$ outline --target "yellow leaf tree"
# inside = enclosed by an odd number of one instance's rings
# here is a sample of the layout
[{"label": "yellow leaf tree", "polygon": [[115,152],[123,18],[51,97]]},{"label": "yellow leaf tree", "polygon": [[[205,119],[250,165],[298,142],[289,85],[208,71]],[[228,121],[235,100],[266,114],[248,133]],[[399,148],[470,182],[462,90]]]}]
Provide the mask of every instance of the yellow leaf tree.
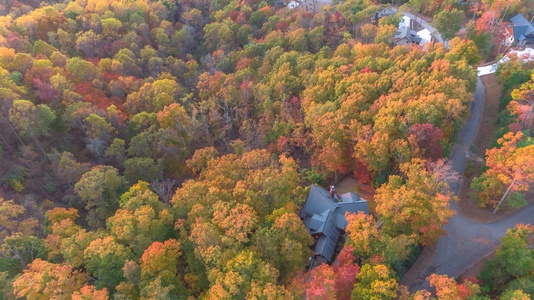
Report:
[{"label": "yellow leaf tree", "polygon": [[383,229],[387,234],[396,235],[401,233],[414,236],[416,241],[424,245],[432,244],[444,233],[442,227],[454,213],[450,206],[449,202],[451,195],[448,184],[437,177],[441,176],[431,172],[425,160],[413,159],[410,163],[404,163],[400,167],[403,176],[395,175],[390,176],[388,182],[377,189],[375,199],[378,204],[376,210],[380,218],[384,222]]}]

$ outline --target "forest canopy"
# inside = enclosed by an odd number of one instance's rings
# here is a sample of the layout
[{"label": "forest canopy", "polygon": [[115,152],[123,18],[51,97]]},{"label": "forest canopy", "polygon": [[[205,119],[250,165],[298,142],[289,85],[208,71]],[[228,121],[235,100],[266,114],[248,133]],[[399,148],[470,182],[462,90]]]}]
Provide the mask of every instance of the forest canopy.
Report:
[{"label": "forest canopy", "polygon": [[[294,299],[308,297],[331,299],[329,292],[346,299],[359,296],[396,297],[398,284],[393,265],[407,258],[411,245],[432,244],[441,235],[440,227],[451,214],[448,188],[431,169],[450,151],[454,139],[468,115],[476,80],[474,65],[480,55],[473,41],[453,38],[448,50],[441,44],[393,47],[389,39],[399,21],[398,14],[365,27],[380,5],[368,0],[352,0],[314,12],[288,8],[274,1],[136,0],[16,1],[0,1],[0,246],[0,288],[6,299],[189,299]],[[377,187],[377,216],[385,220],[383,232],[375,232],[374,217],[351,216],[349,228],[369,230],[361,234],[349,233],[346,250],[339,253],[339,265],[316,268],[308,281],[305,272],[313,241],[297,214],[311,183],[323,184],[340,175],[352,174],[362,183]],[[413,196],[397,207],[387,201],[400,199],[399,190]],[[382,292],[370,289],[374,281],[388,285]],[[392,218],[397,210],[413,214],[401,220]],[[371,242],[377,253],[371,253],[362,240]],[[414,209],[422,200],[425,209]]]}]

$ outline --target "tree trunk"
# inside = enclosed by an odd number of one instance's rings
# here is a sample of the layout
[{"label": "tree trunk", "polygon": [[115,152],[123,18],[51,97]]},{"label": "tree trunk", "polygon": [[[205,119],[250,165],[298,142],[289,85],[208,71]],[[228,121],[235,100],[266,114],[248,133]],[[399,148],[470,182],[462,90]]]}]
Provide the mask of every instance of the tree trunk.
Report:
[{"label": "tree trunk", "polygon": [[502,23],[506,15],[510,5],[510,4],[509,2],[504,13],[501,19],[501,23]]},{"label": "tree trunk", "polygon": [[500,206],[507,196],[513,187],[515,183],[515,180],[513,180],[511,184],[510,184],[508,188],[501,199],[496,207],[493,212],[493,214],[496,214]]},{"label": "tree trunk", "polygon": [[20,137],[15,130],[12,124],[7,119],[3,118],[6,122],[6,123],[16,138],[22,146],[25,146],[24,142],[22,141]]},{"label": "tree trunk", "polygon": [[48,157],[41,146],[40,142],[37,139],[34,134],[32,129],[30,128],[28,128],[29,133],[32,138],[34,141],[36,145],[43,155],[45,160],[48,160]]},{"label": "tree trunk", "polygon": [[3,135],[0,134],[0,137],[3,142],[3,145],[5,145],[10,153],[14,153],[13,152],[10,146],[4,138]]}]

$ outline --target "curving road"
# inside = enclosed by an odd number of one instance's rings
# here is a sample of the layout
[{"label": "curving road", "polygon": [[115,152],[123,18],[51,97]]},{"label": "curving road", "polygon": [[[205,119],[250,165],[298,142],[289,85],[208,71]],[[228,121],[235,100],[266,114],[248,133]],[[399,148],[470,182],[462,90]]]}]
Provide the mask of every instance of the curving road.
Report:
[{"label": "curving road", "polygon": [[[481,258],[492,252],[501,235],[501,230],[496,230],[490,226],[494,224],[481,224],[468,219],[457,213],[448,222],[444,227],[448,234],[441,237],[436,244],[435,253],[431,261],[423,262],[418,260],[412,269],[420,270],[415,281],[408,287],[413,291],[429,288],[426,277],[433,273],[444,274],[451,276],[458,276]],[[467,159],[466,155],[477,134],[483,111],[485,96],[485,90],[480,78],[477,78],[477,84],[471,108],[471,115],[464,125],[452,150],[449,158],[454,170],[463,175]],[[451,186],[453,192],[458,193],[460,184],[456,183]],[[457,212],[456,203],[452,202],[451,207]],[[425,267],[420,265],[426,263]]]},{"label": "curving road", "polygon": [[[432,259],[424,261],[419,258],[408,273],[419,272],[414,281],[409,283],[409,288],[412,292],[423,289],[429,289],[429,285],[426,279],[431,273],[446,274],[452,277],[459,276],[481,259],[492,253],[499,243],[499,239],[505,234],[506,230],[520,223],[534,223],[534,203],[527,207],[505,218],[490,224],[483,224],[466,218],[457,212],[444,227],[448,234],[441,237],[435,246],[435,251]],[[461,130],[449,158],[454,168],[459,174],[463,174],[467,159],[466,155],[478,132],[483,111],[485,96],[485,89],[481,80],[477,77],[477,83],[471,108],[471,115]],[[450,187],[457,194],[460,184],[456,183]],[[427,28],[428,24],[423,21],[422,25],[430,31],[435,32],[434,28]],[[457,211],[456,203],[451,203],[452,208]],[[412,14],[402,13],[408,17]]]}]

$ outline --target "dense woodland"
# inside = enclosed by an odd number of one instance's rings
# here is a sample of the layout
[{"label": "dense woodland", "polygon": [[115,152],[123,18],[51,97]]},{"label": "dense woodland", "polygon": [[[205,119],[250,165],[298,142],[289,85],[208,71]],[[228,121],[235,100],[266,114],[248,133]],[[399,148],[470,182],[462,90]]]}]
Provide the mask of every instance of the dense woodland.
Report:
[{"label": "dense woodland", "polygon": [[[0,1],[0,299],[302,299],[383,299],[432,299],[426,290],[412,295],[397,282],[420,247],[433,244],[443,233],[441,227],[451,215],[449,183],[458,179],[444,159],[468,114],[476,81],[475,65],[492,51],[484,22],[492,22],[485,12],[492,11],[497,19],[507,6],[495,1],[468,3],[453,1],[429,1],[430,7],[410,0],[408,8],[425,14],[472,13],[481,17],[469,25],[468,39],[450,37],[449,50],[440,45],[393,47],[389,41],[401,18],[396,14],[371,25],[370,17],[381,5],[369,0],[349,0],[316,13],[287,8],[273,1],[100,0],[48,1]],[[374,215],[350,215],[345,245],[332,266],[323,265],[306,274],[312,241],[297,214],[311,183],[329,184],[347,173],[376,188]],[[516,126],[498,142],[502,147],[488,151],[488,168],[479,185],[501,183],[491,196],[484,188],[478,197],[490,205],[510,187],[516,192],[526,185],[524,176],[502,172],[533,158],[532,140],[526,130],[532,123],[532,91],[529,69],[519,60],[501,70],[504,81],[520,72],[523,79],[514,83],[508,120]],[[465,299],[483,293],[502,294],[504,300],[534,292],[513,279],[527,277],[529,269],[505,277],[484,273],[481,288],[474,280],[460,283],[444,276],[433,275],[429,279],[438,299]],[[528,246],[533,230],[526,225],[510,231],[506,238],[531,262],[534,254]],[[507,13],[526,11],[533,1],[512,1]],[[498,276],[501,285],[488,288]]]}]

